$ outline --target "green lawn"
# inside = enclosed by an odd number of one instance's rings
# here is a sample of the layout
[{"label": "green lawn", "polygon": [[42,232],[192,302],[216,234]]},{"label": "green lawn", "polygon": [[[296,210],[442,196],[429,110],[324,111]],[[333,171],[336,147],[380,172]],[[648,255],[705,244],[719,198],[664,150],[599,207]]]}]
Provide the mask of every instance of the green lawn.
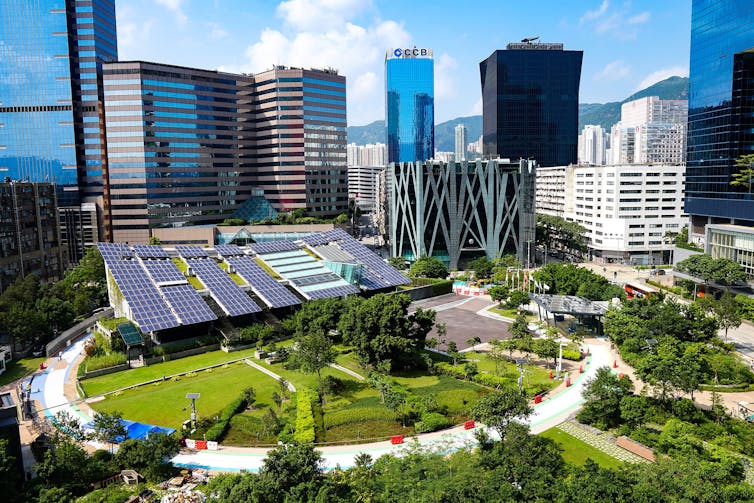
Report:
[{"label": "green lawn", "polygon": [[618,468],[623,463],[615,458],[597,449],[574,437],[558,428],[552,428],[540,433],[541,436],[555,441],[562,450],[562,455],[566,462],[580,466],[584,464],[587,459],[591,459],[603,468]]},{"label": "green lawn", "polygon": [[[519,376],[518,368],[514,362],[506,359],[497,361],[487,352],[464,352],[464,357],[477,365],[479,370],[494,375],[510,378],[512,383],[516,383]],[[542,388],[551,389],[557,386],[558,381],[550,380],[549,377],[550,369],[530,364],[524,365],[524,387],[531,387],[542,386]]]},{"label": "green lawn", "polygon": [[124,418],[168,427],[179,428],[182,422],[189,418],[189,409],[184,410],[190,403],[185,397],[187,393],[200,393],[201,397],[196,402],[199,417],[212,417],[219,414],[224,407],[238,396],[243,389],[250,386],[257,391],[257,402],[271,404],[271,393],[280,389],[277,381],[242,362],[230,365],[196,373],[173,380],[152,384],[108,396],[104,400],[90,404],[94,410],[112,413],[114,410],[122,413]]},{"label": "green lawn", "polygon": [[31,357],[12,361],[6,363],[6,370],[0,377],[0,387],[22,378],[32,373],[39,368],[39,364],[45,360],[45,357]]},{"label": "green lawn", "polygon": [[82,387],[88,396],[93,396],[166,376],[189,371],[253,355],[254,348],[241,351],[226,353],[219,350],[180,359],[124,371],[80,381]]}]

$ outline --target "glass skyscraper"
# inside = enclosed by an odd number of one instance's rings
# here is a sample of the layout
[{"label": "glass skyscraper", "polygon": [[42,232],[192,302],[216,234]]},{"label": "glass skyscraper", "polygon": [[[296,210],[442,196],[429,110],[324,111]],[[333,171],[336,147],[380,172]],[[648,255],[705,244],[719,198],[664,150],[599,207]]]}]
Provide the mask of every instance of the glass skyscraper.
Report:
[{"label": "glass skyscraper", "polygon": [[578,116],[579,88],[583,51],[565,51],[562,44],[524,42],[508,44],[507,50],[497,50],[480,63],[481,82],[483,102],[483,135],[484,155],[488,158],[535,159],[540,167],[559,166],[577,162]]},{"label": "glass skyscraper", "polygon": [[386,56],[386,109],[388,162],[410,162],[427,160],[434,156],[434,65],[432,49],[397,49],[388,50]]},{"label": "glass skyscraper", "polygon": [[101,64],[118,58],[114,0],[0,0],[0,145],[0,178],[8,177],[14,180],[45,181],[57,184],[59,191],[58,201],[61,206],[78,204],[82,198],[101,196],[103,191],[102,167],[105,150],[102,117]]},{"label": "glass skyscraper", "polygon": [[754,29],[754,4],[747,2],[712,0],[694,0],[692,6],[687,154],[685,211],[691,215],[691,232],[699,236],[704,235],[704,226],[708,223],[730,223],[754,226],[754,200],[747,187],[730,186],[732,175],[739,169],[733,166],[737,157],[754,153]]}]

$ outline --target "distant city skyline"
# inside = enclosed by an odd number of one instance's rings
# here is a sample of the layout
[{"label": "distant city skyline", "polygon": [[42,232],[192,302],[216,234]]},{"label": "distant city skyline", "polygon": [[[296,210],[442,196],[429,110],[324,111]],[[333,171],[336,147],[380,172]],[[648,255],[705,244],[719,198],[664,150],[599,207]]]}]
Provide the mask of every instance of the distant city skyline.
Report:
[{"label": "distant city skyline", "polygon": [[602,103],[622,100],[633,92],[672,75],[688,76],[691,3],[682,0],[618,2],[609,0],[576,2],[502,3],[484,0],[465,8],[455,3],[420,0],[409,4],[376,0],[291,0],[280,2],[225,0],[202,2],[195,0],[124,0],[117,2],[119,54],[122,61],[137,59],[235,72],[257,73],[278,64],[308,67],[336,67],[348,80],[348,125],[362,125],[384,118],[384,53],[389,47],[433,47],[435,52],[435,118],[437,123],[461,116],[481,114],[481,95],[478,63],[494,50],[526,37],[539,36],[541,41],[565,43],[568,48],[585,51],[580,94],[581,103]]}]

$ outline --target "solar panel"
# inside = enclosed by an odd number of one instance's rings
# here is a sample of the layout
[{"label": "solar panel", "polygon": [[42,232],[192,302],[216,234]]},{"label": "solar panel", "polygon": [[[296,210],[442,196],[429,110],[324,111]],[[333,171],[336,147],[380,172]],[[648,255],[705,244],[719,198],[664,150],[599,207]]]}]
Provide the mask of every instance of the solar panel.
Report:
[{"label": "solar panel", "polygon": [[324,289],[306,292],[305,295],[312,300],[323,298],[340,297],[350,295],[355,293],[359,293],[359,289],[351,284]]},{"label": "solar panel", "polygon": [[181,257],[188,258],[209,257],[208,253],[203,248],[196,246],[192,246],[180,245],[175,247],[176,250]]},{"label": "solar panel", "polygon": [[234,267],[239,275],[249,284],[254,292],[269,306],[275,308],[287,307],[300,304],[300,300],[283,286],[276,281],[260,266],[251,257],[230,257],[226,259],[228,263]]},{"label": "solar panel", "polygon": [[175,264],[169,259],[148,259],[141,262],[154,282],[159,285],[165,283],[187,283],[186,277],[181,272]]},{"label": "solar panel", "polygon": [[133,245],[133,249],[137,256],[141,258],[168,258],[168,254],[162,247],[154,245]]},{"label": "solar panel", "polygon": [[171,306],[179,319],[183,325],[188,325],[215,320],[217,317],[197,292],[191,285],[187,285],[168,286],[162,287],[160,291]]},{"label": "solar panel", "polygon": [[231,316],[238,316],[251,313],[260,312],[261,308],[241,289],[225,271],[220,268],[212,258],[194,258],[185,260],[200,280],[209,288],[211,296],[226,313]]},{"label": "solar panel", "polygon": [[314,246],[324,245],[332,241],[328,237],[324,236],[324,233],[317,233],[301,238],[302,241],[309,245]]},{"label": "solar panel", "polygon": [[135,325],[129,322],[130,323],[121,323],[117,324],[117,329],[123,341],[126,346],[130,346],[139,344],[143,343],[143,337],[139,332]]},{"label": "solar panel", "polygon": [[215,249],[220,256],[225,257],[236,256],[240,256],[245,255],[244,251],[236,245],[216,245]]},{"label": "solar panel", "polygon": [[305,286],[312,285],[320,283],[324,283],[341,280],[342,281],[341,277],[333,273],[326,273],[324,274],[320,274],[293,279],[292,278],[292,282],[298,286]]},{"label": "solar panel", "polygon": [[249,247],[255,252],[259,254],[279,252],[297,250],[299,250],[301,247],[292,241],[274,241],[276,242],[258,243],[250,244]]}]

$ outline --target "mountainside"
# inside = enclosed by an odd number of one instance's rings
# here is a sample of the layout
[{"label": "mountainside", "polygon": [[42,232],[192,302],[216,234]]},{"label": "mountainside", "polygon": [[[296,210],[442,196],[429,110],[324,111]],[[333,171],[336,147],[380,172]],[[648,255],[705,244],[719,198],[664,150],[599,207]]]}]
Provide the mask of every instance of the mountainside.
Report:
[{"label": "mountainside", "polygon": [[[588,124],[599,125],[608,131],[612,125],[620,121],[620,108],[622,103],[648,96],[658,96],[662,99],[688,99],[688,78],[674,76],[654,84],[633,94],[620,102],[611,102],[603,104],[595,103],[579,103],[579,132]],[[435,146],[437,151],[455,151],[455,126],[459,123],[463,123],[467,129],[467,143],[478,140],[482,130],[482,116],[473,116],[457,118],[435,125]],[[378,142],[385,143],[385,128],[383,120],[378,120],[363,126],[348,126],[348,143],[354,142],[360,145]]]}]

